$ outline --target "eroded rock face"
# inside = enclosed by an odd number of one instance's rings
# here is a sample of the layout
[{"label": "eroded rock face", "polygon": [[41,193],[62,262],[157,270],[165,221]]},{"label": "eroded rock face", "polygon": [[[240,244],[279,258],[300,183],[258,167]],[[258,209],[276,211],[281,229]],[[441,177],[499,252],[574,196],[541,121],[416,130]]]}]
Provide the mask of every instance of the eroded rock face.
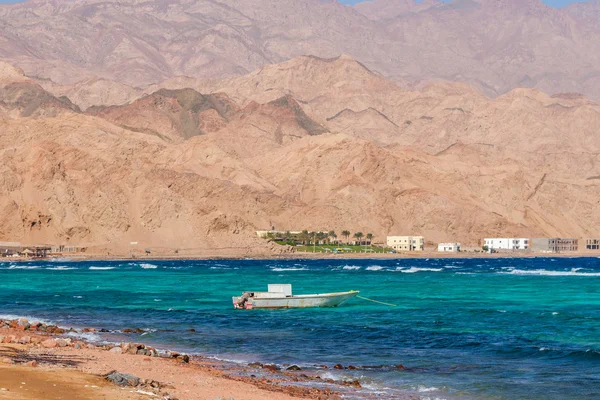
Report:
[{"label": "eroded rock face", "polygon": [[[432,242],[457,241],[475,247],[484,236],[582,236],[600,224],[597,196],[600,171],[595,158],[600,151],[596,133],[600,130],[600,106],[578,95],[549,96],[536,90],[520,89],[491,100],[464,84],[441,83],[408,92],[347,56],[330,59],[301,57],[240,77],[216,81],[174,80],[143,90],[138,101],[89,113],[67,109],[49,119],[43,116],[0,118],[0,240],[34,243],[68,243],[87,246],[93,255],[143,255],[147,247],[154,256],[286,254],[294,249],[257,238],[256,230],[269,229],[373,232],[377,242],[398,231],[420,233]],[[120,117],[137,123],[134,110],[151,110],[142,122],[160,135],[120,126]],[[185,127],[199,128],[207,111],[213,127],[190,137],[180,134]],[[181,120],[182,114],[199,116],[196,126]],[[0,81],[6,83],[19,74],[12,69]],[[48,327],[53,334],[61,329]]]}]

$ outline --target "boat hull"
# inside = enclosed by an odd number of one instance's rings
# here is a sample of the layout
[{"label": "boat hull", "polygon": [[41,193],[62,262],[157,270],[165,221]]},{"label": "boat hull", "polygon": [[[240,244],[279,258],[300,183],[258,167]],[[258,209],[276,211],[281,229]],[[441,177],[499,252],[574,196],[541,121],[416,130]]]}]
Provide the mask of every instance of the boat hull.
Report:
[{"label": "boat hull", "polygon": [[[307,295],[273,298],[250,298],[245,304],[243,308],[248,309],[276,309],[299,308],[337,307],[355,296],[360,292],[353,292],[333,293],[325,294]],[[235,305],[238,298],[234,296],[233,301]]]}]

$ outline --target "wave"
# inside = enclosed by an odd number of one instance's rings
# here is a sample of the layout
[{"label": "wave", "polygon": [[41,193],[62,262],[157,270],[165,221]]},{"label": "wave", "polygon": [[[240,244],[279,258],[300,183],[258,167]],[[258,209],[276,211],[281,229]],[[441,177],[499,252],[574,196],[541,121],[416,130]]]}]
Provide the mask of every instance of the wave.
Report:
[{"label": "wave", "polygon": [[417,392],[421,393],[432,392],[436,392],[440,391],[440,389],[435,387],[428,387],[421,385],[419,385],[416,389]]},{"label": "wave", "polygon": [[52,267],[50,268],[46,268],[46,270],[55,270],[59,271],[70,270],[75,270],[79,269],[75,267],[70,267],[61,265],[61,266]]},{"label": "wave", "polygon": [[140,263],[140,267],[144,269],[156,269],[159,267],[153,264],[146,263],[142,263],[141,265]]},{"label": "wave", "polygon": [[81,332],[75,331],[73,332],[68,332],[64,335],[71,337],[85,340],[86,341],[92,343],[98,343],[102,341],[101,337],[97,333],[89,332]]},{"label": "wave", "polygon": [[342,268],[344,270],[359,270],[362,268],[359,266],[353,266],[347,265]]},{"label": "wave", "polygon": [[306,271],[310,269],[302,267],[300,268],[293,268],[295,267],[289,268],[284,268],[274,267],[276,268],[271,268],[272,271],[277,272],[297,271]]},{"label": "wave", "polygon": [[56,325],[53,321],[44,319],[37,318],[32,316],[24,315],[4,314],[0,314],[0,319],[5,320],[19,320],[17,319],[23,318],[27,319],[30,323],[33,322],[39,322],[43,324],[50,325]]},{"label": "wave", "polygon": [[600,277],[600,272],[597,273],[593,272],[579,272],[582,268],[574,268],[569,271],[555,271],[542,269],[530,270],[523,270],[515,269],[508,272],[500,272],[500,274],[523,275],[546,276],[570,276],[593,277]]},{"label": "wave", "polygon": [[39,269],[42,267],[40,266],[35,266],[17,265],[10,265],[8,269],[15,270],[34,270]]},{"label": "wave", "polygon": [[370,266],[366,268],[366,270],[371,271],[379,271],[384,270],[384,267],[380,266]]},{"label": "wave", "polygon": [[114,267],[95,267],[91,266],[93,267],[89,267],[89,270],[112,270],[116,268]]},{"label": "wave", "polygon": [[427,272],[439,272],[443,271],[443,268],[424,268],[412,267],[408,269],[398,268],[396,270],[403,273],[408,273]]}]

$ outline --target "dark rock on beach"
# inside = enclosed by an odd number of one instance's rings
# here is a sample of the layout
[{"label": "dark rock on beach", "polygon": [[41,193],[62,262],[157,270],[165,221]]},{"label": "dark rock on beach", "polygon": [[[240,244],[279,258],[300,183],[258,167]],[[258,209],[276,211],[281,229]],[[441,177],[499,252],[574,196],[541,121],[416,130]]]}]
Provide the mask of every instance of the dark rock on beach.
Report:
[{"label": "dark rock on beach", "polygon": [[129,374],[124,374],[116,371],[112,371],[104,376],[110,382],[119,386],[124,386],[122,387],[129,386],[134,387],[138,386],[140,382],[139,378]]}]

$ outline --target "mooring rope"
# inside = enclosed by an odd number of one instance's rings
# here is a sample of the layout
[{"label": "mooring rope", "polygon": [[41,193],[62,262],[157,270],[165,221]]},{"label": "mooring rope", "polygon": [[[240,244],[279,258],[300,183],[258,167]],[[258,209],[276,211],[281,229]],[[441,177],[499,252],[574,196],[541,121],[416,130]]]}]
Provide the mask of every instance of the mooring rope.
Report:
[{"label": "mooring rope", "polygon": [[375,300],[360,296],[356,296],[357,298],[368,301],[376,303],[393,307],[394,307],[398,306],[395,304],[387,303]]}]

